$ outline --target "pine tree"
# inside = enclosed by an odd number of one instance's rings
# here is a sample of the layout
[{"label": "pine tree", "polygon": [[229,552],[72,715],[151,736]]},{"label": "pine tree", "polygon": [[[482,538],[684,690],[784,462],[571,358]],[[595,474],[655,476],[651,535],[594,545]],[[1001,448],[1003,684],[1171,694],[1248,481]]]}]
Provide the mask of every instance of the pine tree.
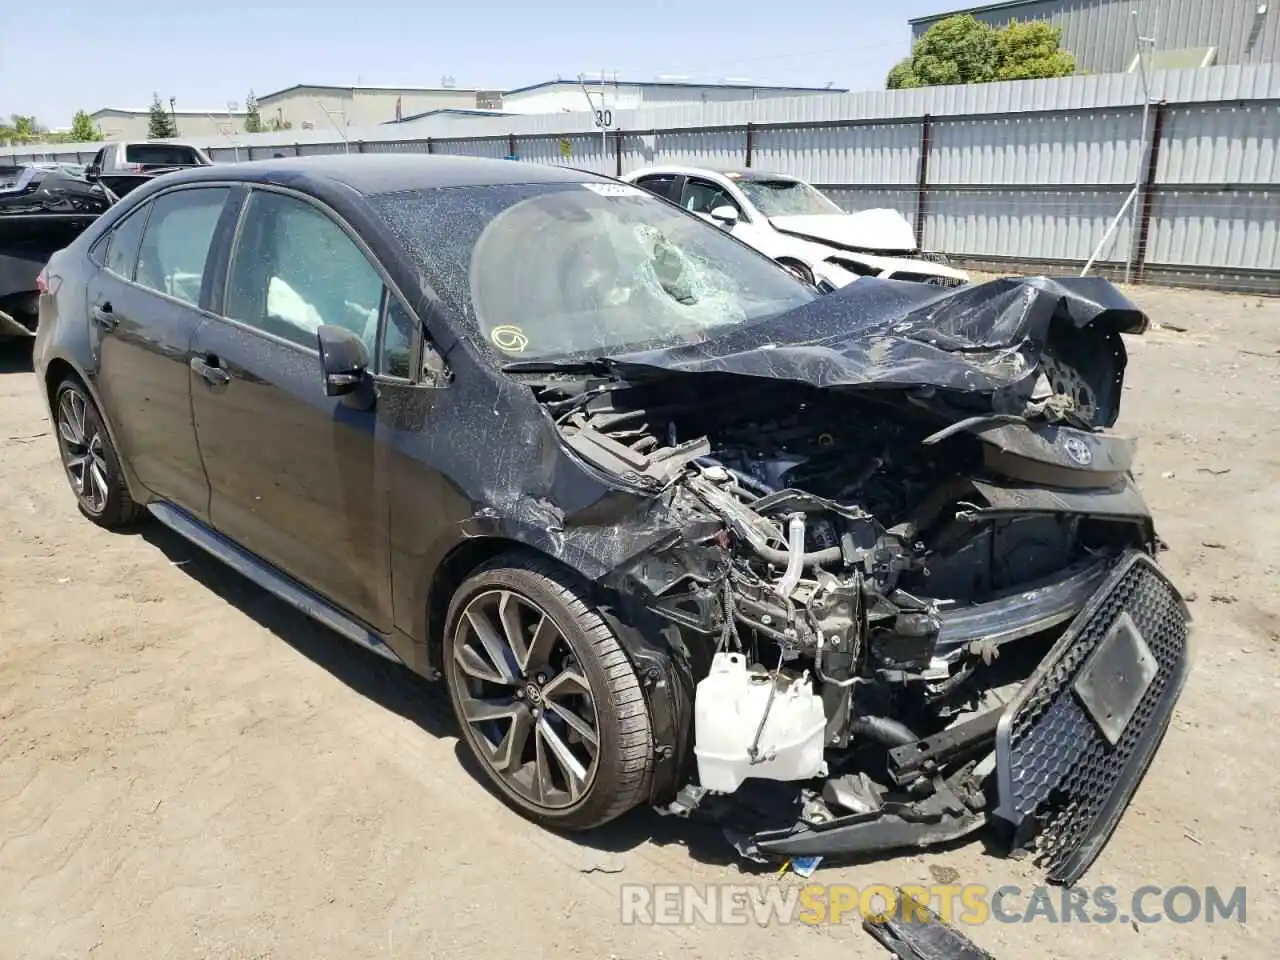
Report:
[{"label": "pine tree", "polygon": [[256,97],[252,89],[248,93],[245,103],[246,115],[244,122],[244,128],[246,132],[251,133],[263,132],[264,128]]},{"label": "pine tree", "polygon": [[167,112],[158,94],[154,93],[150,111],[148,133],[149,139],[161,139],[172,138],[178,135],[175,122],[171,114]]}]

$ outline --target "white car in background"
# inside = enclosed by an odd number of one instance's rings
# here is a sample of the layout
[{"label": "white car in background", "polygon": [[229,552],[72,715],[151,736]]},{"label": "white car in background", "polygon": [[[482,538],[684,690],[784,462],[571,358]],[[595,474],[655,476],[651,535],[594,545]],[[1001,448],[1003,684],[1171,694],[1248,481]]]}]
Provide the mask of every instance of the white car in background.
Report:
[{"label": "white car in background", "polygon": [[947,265],[940,254],[921,255],[912,225],[893,209],[872,209],[849,214],[810,184],[794,177],[752,169],[718,170],[679,166],[652,166],[636,170],[622,178],[722,226],[739,239],[783,264],[810,283],[826,281],[838,289],[862,275],[930,283],[950,287],[968,283],[968,274]]}]

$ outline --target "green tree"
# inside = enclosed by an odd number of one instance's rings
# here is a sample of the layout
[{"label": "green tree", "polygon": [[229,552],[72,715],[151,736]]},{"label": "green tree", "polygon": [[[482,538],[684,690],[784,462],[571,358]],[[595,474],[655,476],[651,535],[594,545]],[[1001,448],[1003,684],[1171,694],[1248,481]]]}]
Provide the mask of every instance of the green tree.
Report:
[{"label": "green tree", "polygon": [[30,115],[10,114],[8,123],[0,123],[0,144],[17,146],[37,142],[47,141],[52,137],[45,128],[39,124],[35,117]]},{"label": "green tree", "polygon": [[1062,30],[1042,21],[1019,22],[1013,19],[1006,27],[995,32],[1000,59],[996,79],[1003,80],[1033,79],[1068,76],[1076,72],[1076,62],[1073,54],[1060,48]]},{"label": "green tree", "polygon": [[28,143],[40,139],[40,135],[43,131],[34,116],[15,114],[11,116],[13,137],[17,142]]},{"label": "green tree", "polygon": [[149,114],[148,135],[149,139],[159,139],[172,138],[178,135],[175,122],[171,114],[167,111],[158,94],[154,92]]},{"label": "green tree", "polygon": [[889,90],[939,85],[981,83],[999,80],[1059,77],[1075,73],[1075,58],[1068,52],[1060,49],[1061,30],[1039,21],[1020,23],[1015,20],[1001,28],[994,28],[969,14],[947,17],[933,25],[912,47],[911,55],[894,66],[885,81]]},{"label": "green tree", "polygon": [[251,88],[245,100],[246,116],[244,122],[244,130],[249,133],[258,133],[264,130],[263,124],[255,94]]},{"label": "green tree", "polygon": [[74,115],[69,136],[69,142],[93,142],[103,139],[103,135],[87,112],[79,109]]}]

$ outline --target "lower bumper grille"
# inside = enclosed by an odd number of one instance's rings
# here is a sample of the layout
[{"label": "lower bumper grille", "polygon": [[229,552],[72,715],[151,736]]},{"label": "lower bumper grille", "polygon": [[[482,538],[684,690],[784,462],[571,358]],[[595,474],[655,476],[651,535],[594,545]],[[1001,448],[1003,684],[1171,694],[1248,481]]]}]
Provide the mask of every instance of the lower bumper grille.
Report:
[{"label": "lower bumper grille", "polygon": [[996,814],[1015,826],[1015,846],[1034,838],[1036,851],[1052,882],[1070,884],[1079,879],[1100,853],[1143,776],[1169,722],[1187,672],[1189,615],[1177,590],[1145,554],[1132,553],[1123,560],[1080,613],[1006,710],[998,727],[996,745],[999,804]]}]

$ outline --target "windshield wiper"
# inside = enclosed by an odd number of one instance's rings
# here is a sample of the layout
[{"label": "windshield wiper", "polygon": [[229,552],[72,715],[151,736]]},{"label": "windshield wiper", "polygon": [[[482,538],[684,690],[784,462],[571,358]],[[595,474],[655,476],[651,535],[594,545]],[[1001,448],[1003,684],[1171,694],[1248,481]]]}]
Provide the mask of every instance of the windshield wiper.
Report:
[{"label": "windshield wiper", "polygon": [[500,368],[503,373],[559,373],[572,374],[579,373],[608,375],[612,373],[616,366],[616,362],[606,356],[586,359],[543,360],[513,361],[505,364]]}]

